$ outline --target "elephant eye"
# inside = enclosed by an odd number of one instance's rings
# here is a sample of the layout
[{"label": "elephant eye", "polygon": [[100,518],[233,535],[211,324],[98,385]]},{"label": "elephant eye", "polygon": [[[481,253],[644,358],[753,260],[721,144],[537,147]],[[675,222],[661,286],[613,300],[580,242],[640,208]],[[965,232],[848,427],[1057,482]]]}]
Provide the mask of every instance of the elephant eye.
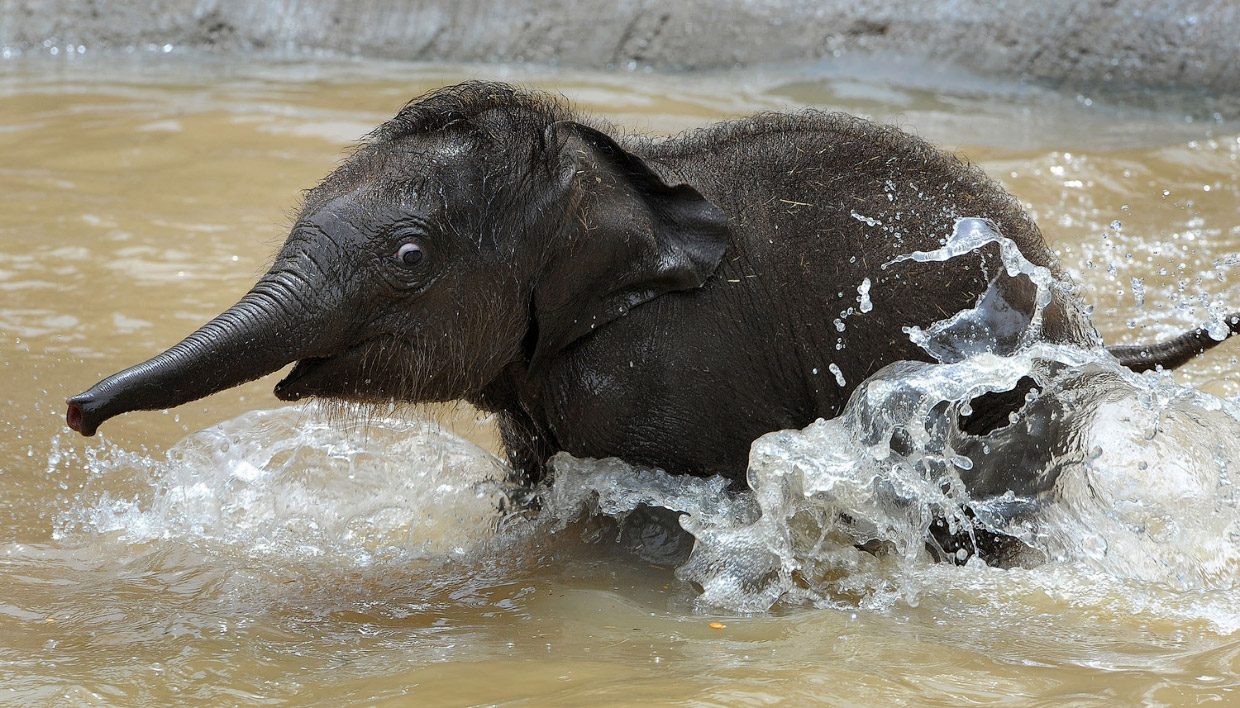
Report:
[{"label": "elephant eye", "polygon": [[399,248],[395,256],[395,258],[406,266],[414,266],[423,260],[424,254],[420,246],[415,243],[406,243]]}]

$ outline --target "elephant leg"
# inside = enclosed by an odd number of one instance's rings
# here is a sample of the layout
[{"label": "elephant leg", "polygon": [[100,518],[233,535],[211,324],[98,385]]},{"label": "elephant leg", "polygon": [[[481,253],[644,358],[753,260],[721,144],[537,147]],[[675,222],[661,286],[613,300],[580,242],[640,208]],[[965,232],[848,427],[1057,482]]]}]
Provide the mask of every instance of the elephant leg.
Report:
[{"label": "elephant leg", "polygon": [[[510,376],[501,376],[476,395],[467,399],[469,403],[482,410],[496,415],[500,434],[511,469],[507,480],[509,484],[515,487],[516,496],[530,497],[528,492],[546,476],[548,459],[559,450],[543,426],[539,425],[523,406]],[[518,490],[526,490],[524,495]]]},{"label": "elephant leg", "polygon": [[555,447],[527,413],[519,409],[499,411],[498,418],[500,433],[511,468],[508,481],[513,484],[528,489],[539,483],[546,476],[548,459],[556,452]]}]

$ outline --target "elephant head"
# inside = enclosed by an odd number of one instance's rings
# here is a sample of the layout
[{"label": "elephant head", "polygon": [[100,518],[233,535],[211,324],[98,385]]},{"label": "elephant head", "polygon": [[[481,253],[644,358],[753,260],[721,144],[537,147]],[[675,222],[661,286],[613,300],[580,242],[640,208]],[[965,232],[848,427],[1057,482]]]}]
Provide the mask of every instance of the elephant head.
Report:
[{"label": "elephant head", "polygon": [[429,402],[471,397],[511,367],[528,375],[583,336],[660,294],[699,287],[717,266],[728,243],[727,216],[690,186],[666,182],[650,165],[599,130],[579,122],[559,100],[499,84],[472,82],[434,92],[414,101],[370,135],[362,146],[308,195],[289,236],[271,268],[240,301],[162,354],[107,378],[68,401],[67,425],[89,437],[104,420],[128,411],[170,408],[296,364],[274,390],[283,401],[315,396],[366,402]]}]

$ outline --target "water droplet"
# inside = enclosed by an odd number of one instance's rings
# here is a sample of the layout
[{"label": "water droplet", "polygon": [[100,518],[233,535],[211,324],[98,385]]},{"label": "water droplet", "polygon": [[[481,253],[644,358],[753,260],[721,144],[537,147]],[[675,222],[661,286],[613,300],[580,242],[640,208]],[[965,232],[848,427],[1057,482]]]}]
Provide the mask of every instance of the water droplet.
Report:
[{"label": "water droplet", "polygon": [[838,386],[843,387],[846,385],[846,381],[839,366],[835,363],[831,363],[828,368],[835,377]]},{"label": "water droplet", "polygon": [[871,311],[873,307],[869,294],[871,287],[871,282],[869,278],[865,278],[862,283],[858,286],[858,292],[859,310],[863,313],[867,313]]}]

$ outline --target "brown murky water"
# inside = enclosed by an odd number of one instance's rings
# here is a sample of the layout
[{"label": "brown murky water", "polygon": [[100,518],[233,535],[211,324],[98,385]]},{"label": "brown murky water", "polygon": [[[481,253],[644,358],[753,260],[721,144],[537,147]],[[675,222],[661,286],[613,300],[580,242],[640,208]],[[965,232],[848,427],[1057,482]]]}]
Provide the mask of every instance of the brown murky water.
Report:
[{"label": "brown murky water", "polygon": [[[1164,335],[1238,307],[1234,254],[1240,245],[1240,126],[1111,108],[1079,98],[960,80],[936,92],[873,77],[766,72],[671,77],[345,62],[222,62],[185,57],[0,63],[0,703],[13,705],[1196,705],[1240,701],[1237,618],[1160,610],[1190,604],[1175,589],[1134,584],[1126,594],[1065,581],[1055,593],[1008,570],[998,582],[971,569],[936,568],[926,582],[957,574],[944,592],[923,592],[916,603],[814,609],[779,605],[772,613],[744,616],[694,608],[694,591],[669,571],[582,542],[577,531],[488,543],[491,522],[446,519],[401,554],[386,551],[415,533],[407,520],[386,524],[365,500],[391,495],[398,470],[328,454],[348,469],[324,497],[298,501],[270,487],[238,503],[238,467],[195,485],[163,453],[190,433],[257,408],[276,408],[274,376],[171,412],[134,413],[109,423],[101,437],[83,441],[64,428],[62,399],[164,348],[233,302],[281,243],[299,193],[336,165],[347,146],[420,91],[473,76],[504,78],[562,92],[628,128],[662,133],[761,109],[819,105],[872,115],[962,151],[1026,202],[1096,308],[1096,324],[1110,343]],[[1225,397],[1237,394],[1235,345],[1225,345],[1177,373],[1177,380]],[[492,432],[463,412],[454,417],[463,435],[494,448]],[[214,516],[190,513],[186,496],[227,500]],[[249,527],[260,506],[274,526]]]}]

